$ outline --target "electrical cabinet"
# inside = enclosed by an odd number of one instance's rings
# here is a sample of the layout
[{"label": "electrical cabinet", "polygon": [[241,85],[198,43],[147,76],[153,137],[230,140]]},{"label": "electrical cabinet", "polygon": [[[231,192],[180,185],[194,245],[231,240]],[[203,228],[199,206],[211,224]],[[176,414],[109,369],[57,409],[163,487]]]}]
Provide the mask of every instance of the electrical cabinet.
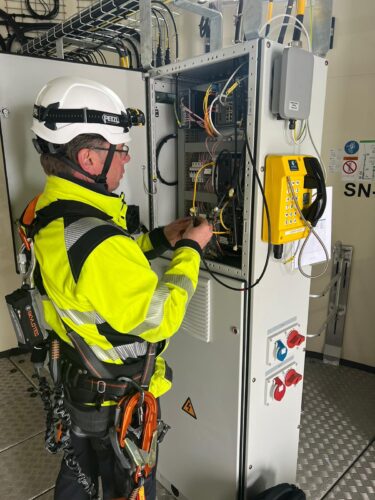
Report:
[{"label": "electrical cabinet", "polygon": [[[216,500],[243,499],[275,483],[295,481],[304,368],[304,354],[310,283],[287,263],[270,258],[266,272],[262,277],[268,250],[267,236],[262,242],[264,199],[262,193],[266,158],[271,155],[314,155],[314,148],[309,139],[300,144],[291,144],[286,138],[284,121],[277,118],[271,110],[274,65],[283,52],[283,46],[267,41],[253,41],[152,71],[150,109],[157,108],[159,112],[152,117],[151,138],[155,147],[163,136],[157,132],[167,116],[174,119],[165,132],[177,134],[177,160],[159,157],[159,168],[178,180],[178,186],[159,186],[151,202],[156,219],[167,200],[176,199],[177,215],[201,216],[210,219],[216,233],[205,255],[206,264],[202,265],[201,278],[211,283],[209,300],[205,299],[199,290],[190,303],[182,328],[171,341],[166,357],[174,368],[174,388],[162,400],[163,415],[172,427],[161,448],[158,472],[160,481],[179,498],[194,500],[212,498]],[[310,124],[314,141],[320,146],[325,94],[326,66],[323,59],[314,56]],[[201,339],[197,333],[205,328],[198,320],[209,316],[210,334]],[[224,90],[236,83],[236,87],[226,99]],[[166,266],[164,258],[154,265],[161,270]],[[164,95],[175,95],[174,99],[160,103]],[[207,271],[231,288],[225,288]]]}]

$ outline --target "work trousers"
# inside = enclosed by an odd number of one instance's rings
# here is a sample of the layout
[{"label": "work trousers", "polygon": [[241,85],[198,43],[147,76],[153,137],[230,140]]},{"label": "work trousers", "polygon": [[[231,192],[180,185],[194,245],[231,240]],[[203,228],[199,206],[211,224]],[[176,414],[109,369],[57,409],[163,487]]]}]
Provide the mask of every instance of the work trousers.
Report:
[{"label": "work trousers", "polygon": [[[71,432],[71,439],[77,460],[84,473],[92,479],[96,485],[98,492],[98,478],[100,475],[103,492],[103,500],[111,500],[115,498],[123,497],[129,494],[129,477],[126,472],[118,463],[115,457],[109,438],[104,438],[80,437]],[[54,500],[89,500],[89,495],[85,493],[83,487],[78,483],[75,475],[67,466],[63,460],[59,474],[56,482]],[[146,500],[156,500],[156,478],[155,480],[156,466],[145,482],[145,494]]]}]

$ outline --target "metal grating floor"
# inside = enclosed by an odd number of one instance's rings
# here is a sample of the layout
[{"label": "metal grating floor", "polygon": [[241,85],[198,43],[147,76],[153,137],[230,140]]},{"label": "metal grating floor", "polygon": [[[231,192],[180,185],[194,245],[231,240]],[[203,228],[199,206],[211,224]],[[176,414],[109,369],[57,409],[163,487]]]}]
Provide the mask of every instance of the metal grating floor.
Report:
[{"label": "metal grating floor", "polygon": [[[308,358],[306,365],[297,480],[298,485],[306,492],[308,500],[370,500],[375,499],[375,391],[375,375],[351,368],[330,366]],[[47,453],[43,447],[44,415],[40,399],[36,397],[32,366],[25,355],[0,359],[0,395],[2,403],[0,407],[0,498],[10,500],[53,500],[53,489],[61,458]],[[175,498],[158,484],[158,500],[171,500]]]},{"label": "metal grating floor", "polygon": [[[349,475],[350,469],[375,437],[375,375],[359,370],[342,366],[337,367],[307,358],[305,368],[305,376],[297,477],[297,483],[306,493],[308,500],[332,499],[339,500],[366,500],[375,497],[373,493],[368,496],[362,496],[362,491],[374,491],[375,484],[374,447],[359,459],[366,469],[366,475],[356,474]],[[331,490],[335,483],[340,489]],[[362,460],[368,460],[367,466]],[[358,492],[352,496],[357,487]]]}]

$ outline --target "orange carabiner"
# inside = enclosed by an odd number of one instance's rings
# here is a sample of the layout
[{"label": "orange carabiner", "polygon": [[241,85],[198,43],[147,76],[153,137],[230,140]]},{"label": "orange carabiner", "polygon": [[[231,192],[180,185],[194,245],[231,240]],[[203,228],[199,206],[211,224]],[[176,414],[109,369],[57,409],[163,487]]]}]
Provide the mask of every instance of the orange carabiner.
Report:
[{"label": "orange carabiner", "polygon": [[[145,407],[141,449],[148,453],[150,449],[154,433],[157,429],[157,415],[158,411],[156,399],[150,392],[145,391],[143,405]],[[125,441],[128,431],[129,426],[132,420],[134,412],[138,406],[139,401],[141,397],[141,393],[136,393],[127,400],[123,400],[125,404],[124,412],[121,425],[117,430],[118,434],[119,444],[121,448],[125,448]],[[135,482],[138,483],[140,477],[147,477],[152,469],[149,465],[146,465],[143,470],[139,465],[137,468],[135,474]]]},{"label": "orange carabiner", "polygon": [[27,251],[30,251],[31,247],[26,235],[22,227],[19,226],[18,228],[18,232],[21,240],[25,247]]}]

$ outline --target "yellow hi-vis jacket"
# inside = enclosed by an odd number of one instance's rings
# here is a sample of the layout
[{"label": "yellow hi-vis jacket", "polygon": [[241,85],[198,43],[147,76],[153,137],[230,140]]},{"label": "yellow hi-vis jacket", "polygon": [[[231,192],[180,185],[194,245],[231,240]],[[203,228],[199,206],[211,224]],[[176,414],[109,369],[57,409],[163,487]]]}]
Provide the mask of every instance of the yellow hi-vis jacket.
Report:
[{"label": "yellow hi-vis jacket", "polygon": [[[127,207],[122,196],[101,193],[80,183],[54,176],[48,176],[44,191],[38,199],[36,212],[58,200],[70,200],[82,202],[102,211],[113,218],[110,222],[90,217],[82,218],[77,222],[70,222],[61,217],[40,230],[34,239],[35,254],[39,263],[44,287],[51,302],[44,301],[45,320],[63,340],[71,345],[64,324],[81,335],[99,359],[109,363],[122,364],[124,359],[145,353],[146,342],[134,342],[134,338],[151,342],[158,342],[168,339],[179,329],[189,302],[197,286],[200,260],[200,251],[196,243],[190,240],[181,240],[176,246],[172,259],[161,280],[151,268],[145,254],[153,250],[152,233],[147,234],[136,240],[125,234],[118,234],[105,239],[90,252],[79,272],[71,268],[72,252],[79,255],[79,250],[74,245],[85,231],[92,231],[108,223],[126,229],[126,215]],[[156,359],[155,370],[150,382],[149,389],[157,398],[171,388],[171,382],[166,375],[166,364],[159,355]],[[127,335],[131,335],[133,344],[128,345]]]}]

